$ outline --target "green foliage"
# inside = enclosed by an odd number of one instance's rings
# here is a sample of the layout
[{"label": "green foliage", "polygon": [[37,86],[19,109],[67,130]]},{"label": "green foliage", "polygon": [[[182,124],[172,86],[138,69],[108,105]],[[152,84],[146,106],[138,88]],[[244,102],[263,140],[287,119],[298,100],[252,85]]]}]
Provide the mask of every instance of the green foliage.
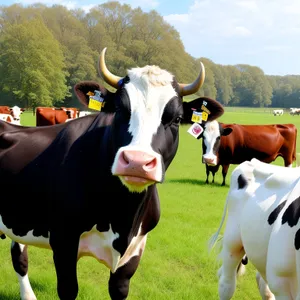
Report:
[{"label": "green foliage", "polygon": [[[117,75],[124,76],[128,68],[147,65],[157,65],[170,71],[180,83],[188,83],[193,81],[198,73],[200,60],[204,63],[206,70],[206,79],[203,88],[197,92],[198,96],[207,96],[216,99],[226,106],[279,107],[299,107],[300,87],[300,76],[266,76],[259,67],[242,64],[233,66],[216,64],[208,58],[195,58],[186,53],[178,31],[164,20],[155,10],[145,13],[140,8],[132,9],[130,5],[114,1],[109,1],[94,7],[87,13],[80,9],[69,10],[64,5],[54,5],[50,7],[39,3],[26,6],[18,4],[0,7],[0,97],[2,104],[13,103],[27,106],[48,105],[67,105],[77,102],[71,90],[77,82],[84,80],[96,80],[108,87],[97,74],[97,65],[99,54],[104,47],[108,47],[107,56],[107,64],[110,70]],[[201,34],[197,38],[201,39]]]},{"label": "green foliage", "polygon": [[59,44],[54,38],[41,19],[36,18],[17,24],[7,25],[1,36],[2,42],[0,46],[0,75],[1,79],[0,86],[3,92],[11,94],[20,103],[24,106],[48,105],[52,105],[54,101],[62,101],[68,94],[68,87],[65,85],[67,72],[64,69],[65,67],[63,55]]}]

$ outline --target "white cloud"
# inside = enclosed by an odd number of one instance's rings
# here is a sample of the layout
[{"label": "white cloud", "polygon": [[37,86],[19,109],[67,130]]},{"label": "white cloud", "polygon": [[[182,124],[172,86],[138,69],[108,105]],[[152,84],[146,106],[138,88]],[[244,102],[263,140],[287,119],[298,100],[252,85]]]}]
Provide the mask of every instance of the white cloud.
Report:
[{"label": "white cloud", "polygon": [[171,14],[173,15],[169,15],[164,19],[167,19],[169,23],[170,22],[174,23],[178,21],[178,22],[187,23],[191,20],[189,20],[189,15],[187,14]]},{"label": "white cloud", "polygon": [[[164,16],[165,20],[178,30],[185,46],[186,51],[195,57],[207,57],[218,63],[227,64],[223,61],[229,61],[232,63],[246,63],[255,65],[262,64],[267,66],[268,60],[282,59],[281,55],[295,52],[295,48],[300,53],[300,41],[299,37],[300,29],[300,0],[195,0],[189,9],[188,14]],[[298,65],[294,63],[295,72],[300,75],[300,61]],[[274,72],[270,69],[269,73]]]},{"label": "white cloud", "polygon": [[245,27],[241,26],[237,26],[236,25],[235,30],[236,35],[243,36],[250,36],[252,34],[250,30]]}]

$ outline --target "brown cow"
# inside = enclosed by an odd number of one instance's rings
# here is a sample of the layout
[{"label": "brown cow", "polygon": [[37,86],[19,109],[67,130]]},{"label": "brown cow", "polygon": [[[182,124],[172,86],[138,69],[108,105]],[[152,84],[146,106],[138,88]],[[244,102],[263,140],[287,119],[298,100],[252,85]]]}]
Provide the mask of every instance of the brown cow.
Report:
[{"label": "brown cow", "polygon": [[11,110],[9,106],[0,106],[0,113],[3,114],[10,114],[11,112]]},{"label": "brown cow", "polygon": [[69,120],[76,118],[77,118],[78,112],[77,108],[67,108],[63,107],[59,108],[43,107],[37,107],[36,110],[36,126],[44,126],[53,125],[57,124],[64,123]]},{"label": "brown cow", "polygon": [[202,149],[203,151],[203,161],[206,165],[207,181],[208,184],[208,179],[209,171],[216,172],[216,166],[222,166],[222,171],[223,179],[222,186],[225,185],[225,180],[230,164],[239,164],[247,160],[254,158],[267,163],[272,163],[279,155],[283,158],[285,167],[290,166],[296,159],[296,147],[297,129],[294,124],[253,125],[226,124],[215,121],[206,123],[203,135]]}]

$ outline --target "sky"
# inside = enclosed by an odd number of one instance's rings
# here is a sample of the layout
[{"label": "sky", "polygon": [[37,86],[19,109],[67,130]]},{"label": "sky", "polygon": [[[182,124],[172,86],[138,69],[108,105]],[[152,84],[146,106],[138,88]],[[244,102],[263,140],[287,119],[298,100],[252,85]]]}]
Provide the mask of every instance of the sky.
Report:
[{"label": "sky", "polygon": [[[133,8],[140,7],[145,13],[154,9],[171,25],[178,31],[187,53],[196,58],[205,57],[210,59],[215,63],[224,65],[247,64],[260,67],[268,75],[286,75],[291,74],[300,75],[300,0],[129,0],[117,2],[129,4]],[[94,0],[41,0],[37,1],[46,5],[61,4],[71,9],[79,7],[87,11],[92,7],[108,1]],[[26,5],[35,3],[37,0],[21,0],[16,2],[9,0],[0,0],[0,5],[10,5],[14,3],[20,3]]]}]

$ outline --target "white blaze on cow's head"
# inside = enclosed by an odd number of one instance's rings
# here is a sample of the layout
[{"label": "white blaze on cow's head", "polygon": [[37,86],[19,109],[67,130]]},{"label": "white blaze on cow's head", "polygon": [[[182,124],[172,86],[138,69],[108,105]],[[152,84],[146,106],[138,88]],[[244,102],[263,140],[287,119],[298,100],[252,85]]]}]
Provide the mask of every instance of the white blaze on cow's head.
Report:
[{"label": "white blaze on cow's head", "polygon": [[222,127],[218,121],[215,120],[211,122],[206,122],[205,127],[203,134],[202,151],[203,149],[203,162],[209,165],[216,166],[218,163],[218,156],[217,156],[220,145],[221,140],[221,136],[225,136],[229,135],[232,131],[232,129],[230,128],[222,128]]}]

